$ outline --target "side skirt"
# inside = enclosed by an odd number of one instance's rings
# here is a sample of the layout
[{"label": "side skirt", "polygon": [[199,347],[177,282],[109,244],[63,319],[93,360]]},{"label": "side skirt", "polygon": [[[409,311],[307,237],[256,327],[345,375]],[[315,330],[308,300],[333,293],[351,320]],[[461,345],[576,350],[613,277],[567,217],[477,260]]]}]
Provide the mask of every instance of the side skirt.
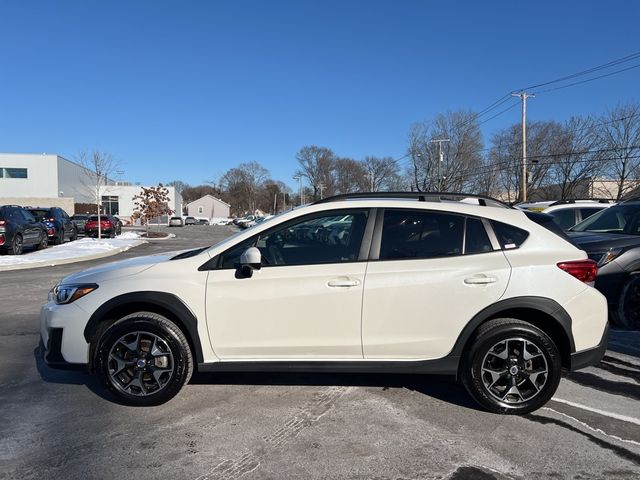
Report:
[{"label": "side skirt", "polygon": [[293,372],[342,373],[372,373],[389,374],[393,373],[404,374],[430,374],[453,375],[457,374],[460,357],[456,356],[448,356],[440,359],[417,361],[285,361],[226,361],[198,364],[198,372]]}]

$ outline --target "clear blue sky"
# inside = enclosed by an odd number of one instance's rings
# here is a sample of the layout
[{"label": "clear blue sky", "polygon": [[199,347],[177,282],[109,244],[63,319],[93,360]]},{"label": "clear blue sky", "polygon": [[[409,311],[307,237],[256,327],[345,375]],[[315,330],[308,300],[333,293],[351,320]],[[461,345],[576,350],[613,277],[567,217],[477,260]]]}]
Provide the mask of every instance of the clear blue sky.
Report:
[{"label": "clear blue sky", "polygon": [[[238,163],[255,160],[266,166],[274,177],[292,184],[296,151],[304,145],[315,144],[330,147],[339,155],[360,158],[371,155],[399,157],[405,153],[409,126],[442,111],[469,108],[479,110],[511,90],[569,74],[640,50],[640,3],[631,1],[504,2],[350,1],[79,1],[0,1],[0,152],[50,152],[73,158],[81,149],[105,148],[120,160],[128,180],[149,183],[179,179],[195,184],[215,178]],[[599,113],[621,101],[640,100],[640,68],[603,80],[539,96],[528,104],[530,120],[563,120],[575,114]],[[518,108],[482,125],[487,139],[494,130],[519,121]]]}]

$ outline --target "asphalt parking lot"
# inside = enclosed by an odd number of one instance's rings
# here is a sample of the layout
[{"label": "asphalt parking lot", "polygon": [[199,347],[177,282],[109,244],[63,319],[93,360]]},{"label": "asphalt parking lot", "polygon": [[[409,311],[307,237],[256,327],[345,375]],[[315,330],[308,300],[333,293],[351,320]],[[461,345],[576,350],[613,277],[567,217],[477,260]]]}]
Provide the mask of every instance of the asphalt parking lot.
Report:
[{"label": "asphalt parking lot", "polygon": [[39,309],[51,287],[64,275],[98,264],[130,257],[212,244],[233,232],[230,227],[194,226],[171,230],[177,238],[148,243],[111,258],[47,268],[0,273],[0,479],[94,478],[257,479],[305,478],[316,479],[545,479],[640,478],[640,333],[612,331],[605,360],[598,366],[565,375],[555,398],[544,408],[524,417],[498,416],[481,411],[454,380],[442,377],[328,374],[196,374],[177,398],[162,406],[150,408],[125,407],[111,402],[94,377],[89,374],[51,370],[37,356]]}]

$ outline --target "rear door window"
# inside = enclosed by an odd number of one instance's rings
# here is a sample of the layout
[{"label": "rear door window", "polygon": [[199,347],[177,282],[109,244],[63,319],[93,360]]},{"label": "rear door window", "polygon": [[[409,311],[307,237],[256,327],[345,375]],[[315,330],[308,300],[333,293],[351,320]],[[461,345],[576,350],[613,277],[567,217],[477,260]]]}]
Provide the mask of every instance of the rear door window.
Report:
[{"label": "rear door window", "polygon": [[385,210],[379,258],[381,260],[425,259],[461,255],[463,251],[463,240],[465,216],[422,210]]},{"label": "rear door window", "polygon": [[465,237],[465,243],[464,254],[473,254],[493,251],[493,248],[482,221],[476,218],[467,218],[466,222]]}]

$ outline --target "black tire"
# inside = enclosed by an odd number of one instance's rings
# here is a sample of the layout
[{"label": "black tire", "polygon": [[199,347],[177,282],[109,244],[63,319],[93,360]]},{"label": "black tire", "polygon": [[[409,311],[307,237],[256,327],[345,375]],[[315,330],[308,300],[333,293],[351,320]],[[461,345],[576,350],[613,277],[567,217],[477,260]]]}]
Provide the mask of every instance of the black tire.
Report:
[{"label": "black tire", "polygon": [[57,245],[63,244],[64,242],[64,230],[61,230],[59,234],[55,236],[54,240],[54,244]]},{"label": "black tire", "polygon": [[21,255],[23,252],[23,239],[21,234],[17,233],[14,236],[10,246],[7,250],[7,253],[11,255]]},{"label": "black tire", "polygon": [[[192,354],[187,340],[181,330],[172,322],[163,316],[149,312],[140,312],[124,317],[107,328],[100,338],[96,354],[96,371],[105,385],[121,403],[133,406],[149,406],[162,404],[174,397],[189,380],[193,372],[194,364]],[[135,351],[127,347],[119,340],[132,341],[135,337],[138,347]],[[152,356],[150,342],[158,340],[159,355]],[[158,358],[163,358],[163,364],[158,363]],[[116,369],[123,367],[117,375]],[[161,371],[157,378],[154,374]],[[136,387],[139,383],[143,388]]]},{"label": "black tire", "polygon": [[[492,412],[502,414],[525,414],[540,408],[552,398],[558,386],[561,376],[561,357],[555,343],[542,331],[529,323],[515,319],[493,319],[480,326],[461,363],[460,376],[463,384],[471,396],[483,407]],[[505,351],[500,348],[506,349],[506,359],[501,359]],[[545,368],[547,373],[541,373]]]},{"label": "black tire", "polygon": [[47,248],[48,246],[48,237],[46,232],[41,232],[41,235],[39,241],[34,249],[38,250],[42,250]]},{"label": "black tire", "polygon": [[640,274],[635,274],[630,276],[628,280],[622,289],[615,318],[617,326],[628,329],[635,330],[640,330]]},{"label": "black tire", "polygon": [[116,236],[116,232],[114,228],[109,234],[109,238],[115,238]]},{"label": "black tire", "polygon": [[72,235],[70,237],[70,241],[72,242],[78,239],[78,233],[76,228],[74,228]]}]

